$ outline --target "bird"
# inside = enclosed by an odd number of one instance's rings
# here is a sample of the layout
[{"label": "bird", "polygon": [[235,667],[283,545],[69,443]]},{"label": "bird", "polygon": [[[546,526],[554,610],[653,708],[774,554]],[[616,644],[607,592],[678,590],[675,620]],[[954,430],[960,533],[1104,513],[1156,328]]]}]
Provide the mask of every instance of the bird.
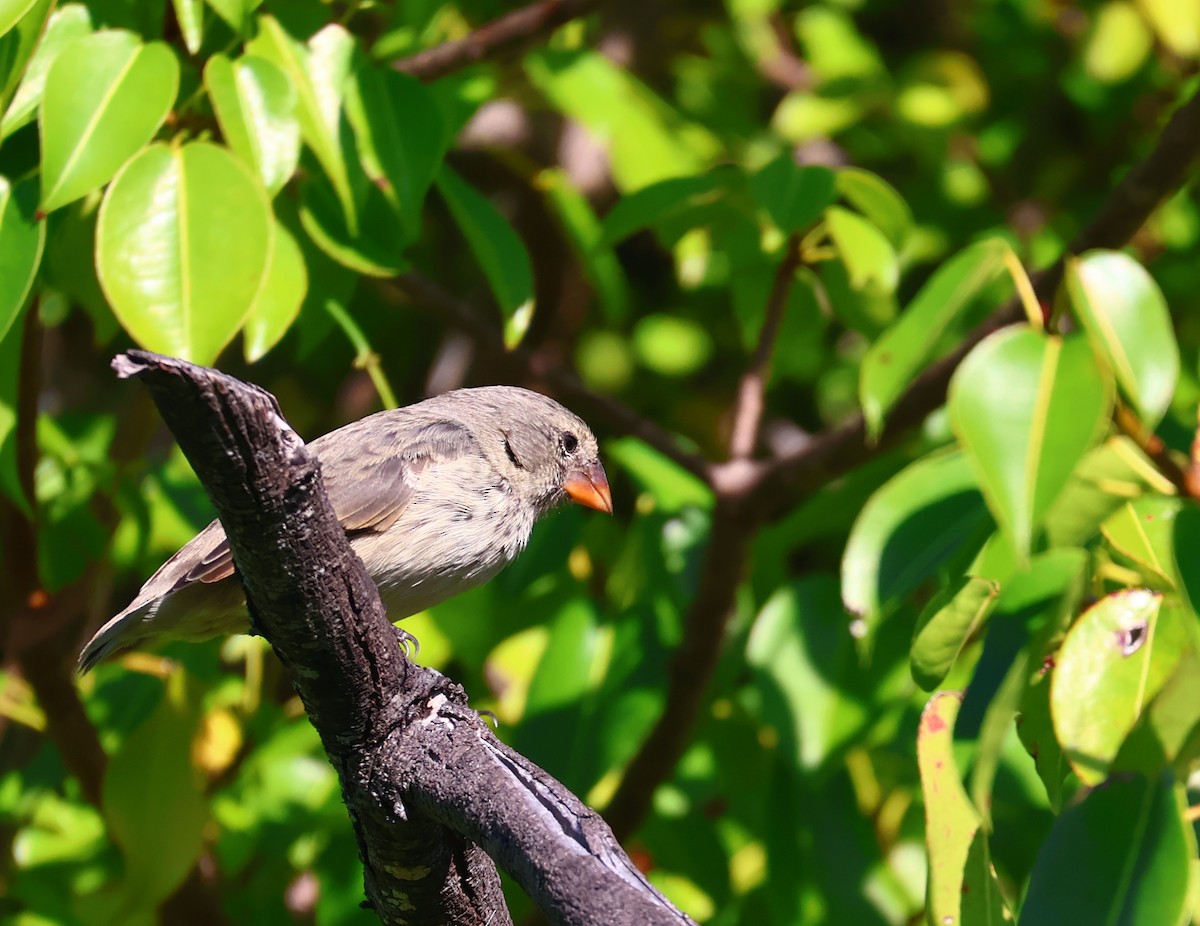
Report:
[{"label": "bird", "polygon": [[[583,420],[547,396],[515,386],[487,386],[454,390],[405,407],[381,411],[327,433],[307,445],[319,463],[328,497],[352,547],[377,585],[390,620],[398,621],[491,579],[526,547],[535,522],[566,499],[611,515],[613,500],[594,434]],[[81,674],[125,650],[172,639],[198,641],[249,629],[249,614],[226,534],[216,519],[158,568],[126,608],[105,623],[80,652],[79,667]]]}]

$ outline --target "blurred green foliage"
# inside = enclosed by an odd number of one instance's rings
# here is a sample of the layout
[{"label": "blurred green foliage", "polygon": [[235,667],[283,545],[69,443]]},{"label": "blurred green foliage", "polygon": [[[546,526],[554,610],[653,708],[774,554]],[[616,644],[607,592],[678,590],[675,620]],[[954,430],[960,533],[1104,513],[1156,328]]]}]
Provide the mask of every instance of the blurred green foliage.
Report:
[{"label": "blurred green foliage", "polygon": [[[333,772],[270,650],[248,637],[132,655],[72,684],[71,659],[88,632],[129,600],[143,579],[212,516],[202,491],[142,396],[107,371],[112,354],[133,344],[217,365],[274,391],[293,426],[310,437],[388,404],[461,384],[519,380],[554,388],[567,368],[606,401],[588,402],[619,504],[614,520],[565,510],[539,527],[526,554],[493,582],[408,621],[425,662],[455,678],[500,721],[500,735],[603,811],[664,708],[697,598],[727,490],[685,463],[727,458],[742,374],[758,353],[767,390],[759,458],[798,456],[863,412],[876,448],[813,492],[781,498],[768,520],[746,520],[733,610],[711,642],[716,668],[684,665],[704,691],[686,749],[627,844],[653,881],[693,917],[712,924],[1097,923],[1183,924],[1198,918],[1194,780],[1200,748],[1200,508],[1181,477],[1195,428],[1200,323],[1194,309],[1200,214],[1192,190],[1172,191],[1123,251],[1097,250],[1070,258],[1061,292],[1038,306],[1025,273],[1057,261],[1196,85],[1200,7],[1185,0],[992,0],[971,4],[854,0],[613,4],[508,51],[426,81],[410,57],[511,10],[494,0],[410,3],[211,0],[0,0],[0,635],[0,920],[22,925],[182,922],[178,900],[197,890],[232,923],[367,922],[355,845]],[[956,371],[947,407],[897,435],[887,423],[914,380],[1008,299],[1021,299],[1026,321],[985,339]],[[629,434],[639,416],[674,434],[669,447]]]}]

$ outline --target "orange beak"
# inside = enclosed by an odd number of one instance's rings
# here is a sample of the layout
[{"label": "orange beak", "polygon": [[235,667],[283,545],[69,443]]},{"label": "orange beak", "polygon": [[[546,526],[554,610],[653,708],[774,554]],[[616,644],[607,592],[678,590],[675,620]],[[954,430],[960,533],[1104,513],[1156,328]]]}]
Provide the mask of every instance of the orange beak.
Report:
[{"label": "orange beak", "polygon": [[597,460],[568,474],[562,487],[570,499],[579,504],[609,514],[613,512],[611,492],[605,472],[601,464]]}]

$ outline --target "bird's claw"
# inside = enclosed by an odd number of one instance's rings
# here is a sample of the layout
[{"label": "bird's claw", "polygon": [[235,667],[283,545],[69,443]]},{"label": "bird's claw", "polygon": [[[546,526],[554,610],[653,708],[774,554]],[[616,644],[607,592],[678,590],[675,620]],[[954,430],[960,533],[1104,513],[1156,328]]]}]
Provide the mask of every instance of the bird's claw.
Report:
[{"label": "bird's claw", "polygon": [[398,644],[404,651],[405,658],[413,658],[420,654],[420,644],[418,639],[412,634],[396,625],[392,625],[397,637]]}]

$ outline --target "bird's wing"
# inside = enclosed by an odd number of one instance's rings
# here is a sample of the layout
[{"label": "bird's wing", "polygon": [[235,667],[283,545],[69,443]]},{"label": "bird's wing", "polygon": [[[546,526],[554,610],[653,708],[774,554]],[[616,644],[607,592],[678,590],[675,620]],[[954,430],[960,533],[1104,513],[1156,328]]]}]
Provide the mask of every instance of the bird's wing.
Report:
[{"label": "bird's wing", "polygon": [[[347,426],[313,441],[311,447],[321,463],[326,491],[336,515],[346,531],[385,531],[398,520],[421,484],[422,474],[435,464],[457,458],[476,447],[476,439],[466,427],[446,420],[384,424],[377,417]],[[196,582],[217,583],[235,574],[235,567],[227,539],[219,521],[213,522],[160,568],[142,591],[155,584],[155,597]],[[166,590],[156,587],[170,583]],[[161,577],[167,582],[154,582]]]}]

